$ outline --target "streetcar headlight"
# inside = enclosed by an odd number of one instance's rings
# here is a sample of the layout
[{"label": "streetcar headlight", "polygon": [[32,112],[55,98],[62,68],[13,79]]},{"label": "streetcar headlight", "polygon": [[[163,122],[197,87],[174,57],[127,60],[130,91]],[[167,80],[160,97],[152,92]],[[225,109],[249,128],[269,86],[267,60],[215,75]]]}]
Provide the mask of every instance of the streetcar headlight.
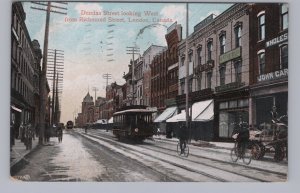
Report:
[{"label": "streetcar headlight", "polygon": [[139,129],[137,128],[136,127],[134,131],[137,132],[138,132]]}]

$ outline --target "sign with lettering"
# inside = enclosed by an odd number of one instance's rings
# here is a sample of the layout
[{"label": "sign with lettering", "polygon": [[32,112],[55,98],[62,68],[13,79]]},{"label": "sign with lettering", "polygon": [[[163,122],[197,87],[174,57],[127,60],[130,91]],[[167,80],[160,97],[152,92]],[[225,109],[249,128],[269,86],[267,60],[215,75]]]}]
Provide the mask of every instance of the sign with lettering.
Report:
[{"label": "sign with lettering", "polygon": [[257,79],[258,82],[267,81],[281,78],[289,76],[288,75],[288,69],[283,69],[278,71],[267,73],[268,74],[263,74],[258,76]]},{"label": "sign with lettering", "polygon": [[238,88],[245,85],[245,83],[243,82],[234,82],[230,83],[220,86],[215,87],[215,91],[218,92],[226,91],[229,90]]},{"label": "sign with lettering", "polygon": [[241,56],[241,47],[239,47],[235,49],[228,52],[224,54],[220,55],[220,64],[224,63],[228,61],[232,60]]},{"label": "sign with lettering", "polygon": [[194,31],[197,31],[204,27],[206,25],[212,22],[213,20],[213,14],[210,15],[195,26],[194,27]]},{"label": "sign with lettering", "polygon": [[284,34],[279,36],[271,40],[266,42],[266,47],[269,47],[283,42],[288,40],[288,33],[286,33]]},{"label": "sign with lettering", "polygon": [[200,65],[198,65],[195,69],[195,74],[199,74],[199,73],[204,71],[208,71],[214,68],[214,60],[212,60],[208,61],[206,64]]}]

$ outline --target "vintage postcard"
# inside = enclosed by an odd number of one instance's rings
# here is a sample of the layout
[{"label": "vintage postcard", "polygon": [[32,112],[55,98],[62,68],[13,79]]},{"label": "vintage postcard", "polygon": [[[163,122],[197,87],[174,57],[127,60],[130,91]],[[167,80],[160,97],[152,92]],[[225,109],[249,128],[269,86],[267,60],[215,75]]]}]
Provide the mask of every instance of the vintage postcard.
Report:
[{"label": "vintage postcard", "polygon": [[286,182],[288,174],[288,37],[289,3],[260,3],[162,2],[97,2],[13,1],[11,8],[11,93],[10,116],[10,163],[11,179],[18,181],[77,181],[110,182]]}]

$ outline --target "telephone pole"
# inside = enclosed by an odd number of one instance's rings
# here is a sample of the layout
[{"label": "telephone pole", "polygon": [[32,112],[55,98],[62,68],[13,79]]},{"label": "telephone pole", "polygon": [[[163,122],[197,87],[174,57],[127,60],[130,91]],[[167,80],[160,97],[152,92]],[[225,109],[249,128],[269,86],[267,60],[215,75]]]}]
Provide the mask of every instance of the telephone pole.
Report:
[{"label": "telephone pole", "polygon": [[102,77],[105,79],[106,79],[106,88],[108,85],[108,80],[111,79],[112,79],[112,75],[108,73],[105,74],[104,73]]},{"label": "telephone pole", "polygon": [[[50,120],[51,125],[53,125],[55,121],[55,113],[56,113],[58,109],[55,109],[55,101],[57,100],[55,94],[61,92],[59,91],[58,91],[58,86],[62,87],[62,79],[60,78],[58,82],[58,79],[56,77],[58,73],[62,75],[64,70],[64,55],[63,50],[54,49],[48,49],[48,54],[47,73],[47,79],[51,81],[52,81],[52,91],[51,110],[51,122]],[[59,88],[59,89],[63,89],[61,88]],[[57,85],[57,89],[56,87]]]},{"label": "telephone pole", "polygon": [[126,47],[127,49],[126,51],[128,52],[126,53],[132,55],[132,62],[131,66],[132,72],[132,82],[131,80],[132,88],[132,94],[131,105],[135,104],[134,103],[135,95],[134,97],[135,93],[134,89],[135,79],[134,69],[135,61],[134,56],[135,54],[139,54],[140,50],[138,47],[134,46],[132,47]]},{"label": "telephone pole", "polygon": [[95,106],[96,104],[96,92],[100,90],[96,87],[93,87],[92,89],[95,93]]},{"label": "telephone pole", "polygon": [[40,107],[39,128],[39,144],[43,144],[44,140],[45,124],[46,124],[45,120],[46,116],[45,116],[47,100],[47,92],[46,90],[47,80],[46,76],[47,72],[47,65],[48,47],[49,27],[50,16],[50,12],[52,12],[66,15],[68,13],[59,11],[57,10],[68,10],[66,9],[68,8],[59,6],[60,5],[67,5],[67,3],[63,2],[54,2],[57,4],[52,6],[50,1],[48,2],[33,2],[31,3],[39,6],[41,7],[32,7],[30,8],[42,11],[46,11],[46,18],[45,29],[44,40],[43,57],[41,74],[40,79]]}]

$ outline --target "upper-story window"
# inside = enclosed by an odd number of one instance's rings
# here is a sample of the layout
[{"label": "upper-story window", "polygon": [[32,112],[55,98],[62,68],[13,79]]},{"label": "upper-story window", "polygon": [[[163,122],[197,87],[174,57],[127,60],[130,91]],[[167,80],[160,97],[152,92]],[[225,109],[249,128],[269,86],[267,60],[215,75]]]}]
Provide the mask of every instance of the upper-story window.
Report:
[{"label": "upper-story window", "polygon": [[258,31],[259,35],[259,40],[264,40],[265,38],[265,14],[266,13],[262,12],[258,15],[259,33]]},{"label": "upper-story window", "polygon": [[288,68],[288,46],[286,43],[284,46],[283,44],[280,48],[280,69]]},{"label": "upper-story window", "polygon": [[191,51],[189,51],[188,55],[188,59],[189,63],[192,62],[193,52]]},{"label": "upper-story window", "polygon": [[281,7],[281,30],[284,30],[288,28],[288,4],[284,3],[286,4],[282,4]]},{"label": "upper-story window", "polygon": [[185,59],[182,55],[181,60],[181,66],[184,66]]},{"label": "upper-story window", "polygon": [[202,60],[201,55],[202,47],[201,46],[197,48],[197,55],[198,65],[201,65],[201,58]]},{"label": "upper-story window", "polygon": [[235,26],[234,30],[235,34],[235,48],[241,47],[242,44],[241,43],[242,26],[239,22],[239,24]]},{"label": "upper-story window", "polygon": [[220,35],[219,39],[220,43],[220,55],[225,53],[225,48],[226,36],[224,32]]},{"label": "upper-story window", "polygon": [[234,63],[235,73],[235,81],[239,83],[243,82],[242,81],[242,64],[240,60],[239,60]]},{"label": "upper-story window", "polygon": [[220,83],[221,87],[223,85],[225,85],[225,77],[226,67],[227,66],[223,65],[221,66],[220,67]]},{"label": "upper-story window", "polygon": [[212,43],[214,43],[212,41],[208,41],[207,45],[208,59],[207,58],[208,61],[212,60],[212,45],[213,47]]},{"label": "upper-story window", "polygon": [[258,60],[259,74],[264,74],[265,72],[265,52],[259,52],[258,55]]},{"label": "upper-story window", "polygon": [[206,76],[207,80],[206,82],[207,84],[207,88],[211,88],[211,82],[212,76],[212,72],[207,72]]}]

